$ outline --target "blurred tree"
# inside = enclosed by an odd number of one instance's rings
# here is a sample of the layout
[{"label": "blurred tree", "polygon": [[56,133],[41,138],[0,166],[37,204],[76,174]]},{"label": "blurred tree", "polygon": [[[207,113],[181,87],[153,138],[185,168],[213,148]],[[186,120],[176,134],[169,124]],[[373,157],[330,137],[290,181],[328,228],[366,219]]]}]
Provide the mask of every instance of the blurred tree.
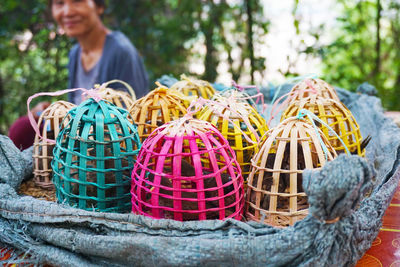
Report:
[{"label": "blurred tree", "polygon": [[[47,8],[47,0],[23,1],[3,0],[0,6],[0,110],[0,133],[7,134],[8,126],[21,115],[26,114],[26,101],[29,96],[37,92],[46,91],[52,91],[66,88],[67,82],[67,72],[66,68],[67,60],[67,55],[70,45],[69,41],[65,38],[55,33],[55,28],[51,21]],[[32,103],[33,107],[38,100]]]},{"label": "blurred tree", "polygon": [[[255,44],[260,44],[259,38],[267,33],[268,22],[264,16],[262,6],[259,0],[250,0],[230,2],[223,0],[203,0],[199,1],[185,0],[114,0],[106,1],[107,7],[104,17],[105,23],[112,29],[121,30],[129,37],[142,55],[151,80],[153,81],[164,74],[172,74],[177,77],[182,73],[199,76],[212,82],[216,79],[222,55],[227,55],[227,63],[233,79],[238,80],[243,76],[253,76],[255,72],[265,70],[265,59],[254,55],[253,48]],[[58,34],[48,8],[48,0],[2,0],[0,10],[0,133],[7,133],[8,126],[17,118],[26,113],[26,99],[36,92],[60,90],[67,87],[67,74],[68,52],[72,44],[66,37]],[[203,61],[204,73],[195,72],[190,73],[190,58],[197,58]],[[244,67],[249,60],[250,72]],[[204,53],[194,48],[204,47]]]},{"label": "blurred tree", "polygon": [[319,46],[307,47],[306,52],[319,55],[322,59],[324,77],[327,81],[336,85],[350,90],[355,91],[358,85],[366,81],[374,85],[378,90],[384,106],[389,109],[400,109],[400,103],[397,98],[400,92],[400,78],[398,75],[400,72],[400,55],[398,51],[399,45],[400,20],[399,16],[400,6],[399,1],[395,0],[365,0],[361,1],[357,0],[347,1],[343,0],[339,0],[338,5],[341,9],[341,15],[337,20],[339,27],[333,42],[326,46]]}]

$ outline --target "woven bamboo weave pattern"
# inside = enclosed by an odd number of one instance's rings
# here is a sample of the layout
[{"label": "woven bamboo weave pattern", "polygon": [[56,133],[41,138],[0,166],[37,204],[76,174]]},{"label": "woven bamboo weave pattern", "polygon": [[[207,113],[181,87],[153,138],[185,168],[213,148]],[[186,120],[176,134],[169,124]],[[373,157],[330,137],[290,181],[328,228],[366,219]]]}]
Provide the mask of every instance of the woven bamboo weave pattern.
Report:
[{"label": "woven bamboo weave pattern", "polygon": [[[263,135],[268,131],[268,127],[265,121],[253,107],[246,103],[237,102],[232,96],[230,98],[218,97],[216,102],[207,106],[200,112],[199,119],[207,121],[214,125],[228,141],[235,153],[237,160],[240,165],[244,179],[247,180],[247,177],[250,171],[250,160],[258,150],[258,143]],[[251,143],[244,135],[251,139]],[[253,128],[254,132],[249,129]]]},{"label": "woven bamboo weave pattern", "polygon": [[54,173],[53,178],[56,189],[56,195],[59,202],[64,202],[70,205],[81,209],[108,212],[123,212],[131,210],[130,199],[130,173],[133,167],[138,152],[141,145],[136,127],[128,121],[129,112],[103,101],[97,102],[93,99],[88,99],[76,108],[70,111],[71,121],[60,133],[57,139],[52,164]]},{"label": "woven bamboo weave pattern", "polygon": [[135,100],[136,100],[134,96],[132,96],[128,93],[123,91],[117,90],[110,88],[99,88],[97,92],[98,92],[99,96],[105,101],[108,101],[116,106],[121,108],[128,109],[132,106]]},{"label": "woven bamboo weave pattern", "polygon": [[[294,99],[291,99],[290,103],[303,99],[315,94],[321,97],[329,99],[332,99],[336,101],[340,101],[340,100],[333,86],[332,86],[323,80],[321,79],[306,79],[297,84],[292,88],[291,93],[297,92],[296,93],[293,98]],[[313,92],[308,90],[312,90],[316,92]]]},{"label": "woven bamboo weave pattern", "polygon": [[142,142],[158,127],[170,121],[180,118],[187,113],[186,108],[184,104],[185,96],[181,93],[163,86],[158,87],[145,96],[136,101],[131,107],[129,111],[135,123],[138,127],[138,133]]},{"label": "woven bamboo weave pattern", "polygon": [[[313,113],[332,128],[342,140],[351,153],[357,154],[360,156],[365,156],[365,149],[361,148],[362,137],[360,131],[359,126],[351,112],[340,102],[330,99],[325,99],[316,95],[312,95],[309,97],[293,103],[283,112],[281,120],[294,116],[302,109],[306,109]],[[339,153],[345,152],[345,148],[336,135],[335,135],[326,127],[317,123],[335,150]]]},{"label": "woven bamboo weave pattern", "polygon": [[[160,127],[144,142],[132,174],[132,211],[136,213],[158,219],[165,218],[183,221],[196,220],[234,218],[241,220],[244,204],[243,179],[233,152],[227,141],[216,128],[207,122],[185,117],[179,120],[171,122]],[[208,162],[207,166],[203,162]]]},{"label": "woven bamboo weave pattern", "polygon": [[[181,75],[181,81],[179,81],[173,85],[172,84],[171,88],[180,92],[187,96],[190,96],[201,97],[205,99],[212,99],[213,95],[217,92],[216,91],[207,81],[194,79],[186,77],[185,75]],[[187,105],[187,107],[190,103],[188,101],[184,101]]]},{"label": "woven bamboo weave pattern", "polygon": [[257,106],[255,100],[254,102],[254,97],[251,96],[247,93],[243,91],[239,91],[235,88],[229,88],[215,94],[212,98],[212,100],[217,101],[220,97],[229,98],[234,98],[236,102],[247,103],[249,104],[257,110]]},{"label": "woven bamboo weave pattern", "polygon": [[41,133],[42,137],[35,135],[33,157],[34,171],[33,171],[36,184],[44,188],[55,188],[51,180],[52,173],[52,169],[50,165],[51,161],[53,158],[53,152],[54,144],[49,142],[48,139],[55,140],[59,133],[61,127],[65,127],[69,121],[69,117],[64,118],[67,114],[69,110],[75,106],[74,104],[64,101],[58,101],[53,103],[46,109],[43,112],[40,116],[38,121],[38,125],[43,125]]},{"label": "woven bamboo weave pattern", "polygon": [[[328,160],[332,160],[336,155],[334,149],[330,146],[328,141],[320,130],[315,130],[312,125],[302,120],[293,117],[283,121],[277,126],[266,133],[267,137],[261,145],[260,149],[251,161],[252,168],[248,180],[248,185],[246,203],[246,216],[249,220],[253,220],[279,227],[283,227],[292,225],[297,221],[303,219],[308,213],[308,208],[307,197],[302,186],[302,174],[304,169],[314,169],[322,167]],[[325,145],[328,149],[327,155],[324,154],[318,135],[320,135]]]}]

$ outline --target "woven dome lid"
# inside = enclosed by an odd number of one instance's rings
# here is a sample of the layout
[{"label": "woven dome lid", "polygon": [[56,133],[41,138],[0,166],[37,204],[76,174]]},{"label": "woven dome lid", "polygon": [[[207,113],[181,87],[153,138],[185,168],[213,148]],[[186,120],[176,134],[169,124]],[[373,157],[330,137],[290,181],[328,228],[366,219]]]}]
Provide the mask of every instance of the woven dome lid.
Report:
[{"label": "woven dome lid", "polygon": [[216,93],[212,98],[212,100],[217,101],[218,101],[218,99],[222,97],[224,98],[228,98],[232,99],[233,98],[236,102],[247,103],[255,107],[256,104],[252,97],[250,95],[243,91],[239,91],[235,88],[230,88]]},{"label": "woven dome lid", "polygon": [[340,101],[340,100],[334,87],[329,84],[323,80],[318,78],[316,79],[306,79],[302,81],[297,84],[292,88],[291,92],[297,92],[297,93],[290,103],[294,103],[293,102],[298,100],[303,99],[312,95],[317,95],[324,98],[331,99],[338,101]]},{"label": "woven dome lid", "polygon": [[259,150],[251,161],[252,169],[248,179],[247,203],[246,208],[246,217],[251,220],[262,222],[278,227],[292,225],[297,221],[303,219],[308,213],[308,207],[306,195],[302,186],[302,174],[305,169],[315,169],[321,167],[328,161],[332,160],[336,157],[336,153],[322,132],[306,121],[295,117],[291,117],[283,121],[277,126],[269,130]]},{"label": "woven dome lid", "polygon": [[[351,153],[356,153],[361,156],[365,156],[365,151],[361,146],[362,137],[361,135],[359,126],[351,112],[343,103],[331,99],[327,99],[314,94],[309,97],[293,102],[282,114],[281,120],[294,116],[296,116],[301,109],[305,109],[316,115],[320,119],[331,127],[342,140]],[[317,123],[331,144],[337,152],[344,152],[345,148],[337,136],[332,133],[328,128],[323,125]]]},{"label": "woven dome lid", "polygon": [[[127,83],[121,80],[113,80],[106,82],[101,85],[97,84],[94,86],[96,90],[97,95],[104,101],[108,101],[117,106],[123,108],[130,110],[129,109],[132,105],[136,99],[136,95],[134,91],[131,86]],[[126,89],[128,91],[118,90],[107,87],[108,86],[114,83],[119,83],[123,85]],[[88,95],[84,98],[87,99],[91,97]]]},{"label": "woven dome lid", "polygon": [[214,126],[205,121],[194,119],[189,116],[170,122],[156,129],[143,144],[132,174],[132,206],[133,212],[158,219],[163,218],[175,219],[180,221],[191,220],[220,219],[229,218],[241,219],[244,202],[243,179],[233,152],[228,143]]},{"label": "woven dome lid", "polygon": [[186,77],[185,75],[181,75],[181,81],[179,81],[173,85],[172,84],[171,88],[183,93],[184,95],[189,96],[194,96],[201,97],[205,99],[211,99],[212,97],[216,92],[216,91],[211,85],[211,84],[206,81]]},{"label": "woven dome lid", "polygon": [[123,212],[131,209],[130,198],[130,173],[141,145],[136,127],[128,121],[129,113],[125,110],[102,100],[96,101],[91,97],[69,112],[71,119],[67,126],[63,128],[57,138],[52,165],[54,173],[53,177],[58,201],[83,209],[110,212]]},{"label": "woven dome lid", "polygon": [[138,132],[142,141],[150,135],[153,130],[167,122],[180,118],[187,113],[186,107],[183,100],[191,101],[192,99],[185,96],[181,93],[177,91],[158,84],[160,86],[143,97],[134,102],[129,111],[136,125],[138,125]]},{"label": "woven dome lid", "polygon": [[231,98],[219,97],[216,102],[211,102],[203,108],[198,117],[202,120],[208,121],[216,127],[228,141],[230,145],[235,152],[238,161],[241,167],[244,178],[247,179],[250,167],[250,159],[258,150],[258,143],[268,130],[267,125],[265,121],[252,106],[247,103],[241,102],[236,102]]},{"label": "woven dome lid", "polygon": [[75,104],[65,101],[57,101],[53,103],[50,106],[44,110],[40,117],[41,118],[44,120],[49,118],[50,119],[56,118],[63,117],[67,114],[69,110],[77,106]]},{"label": "woven dome lid", "polygon": [[54,140],[60,132],[60,126],[66,126],[69,120],[69,116],[65,117],[71,108],[77,107],[73,104],[65,101],[56,101],[44,110],[41,114],[38,121],[38,125],[43,125],[40,135],[36,134],[35,136],[33,154],[33,166],[34,180],[37,185],[44,188],[54,188],[53,184],[51,181],[51,176],[52,170],[50,164],[52,159],[54,144],[49,140]]}]

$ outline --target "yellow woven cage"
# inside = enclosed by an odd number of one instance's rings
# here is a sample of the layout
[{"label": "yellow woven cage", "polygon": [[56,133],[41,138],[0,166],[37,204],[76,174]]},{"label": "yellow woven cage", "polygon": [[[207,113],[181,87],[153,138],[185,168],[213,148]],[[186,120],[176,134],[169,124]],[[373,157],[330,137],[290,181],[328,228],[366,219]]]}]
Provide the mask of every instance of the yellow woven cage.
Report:
[{"label": "yellow woven cage", "polygon": [[[290,103],[292,103],[301,99],[303,99],[315,94],[320,96],[324,98],[332,99],[340,102],[340,100],[334,87],[329,84],[323,80],[321,79],[306,79],[297,84],[292,88],[291,92],[297,92],[291,100]],[[317,91],[314,94],[313,91]]]},{"label": "yellow woven cage", "polygon": [[[113,80],[103,84],[102,86],[98,85],[94,85],[98,90],[97,92],[102,99],[111,103],[119,107],[129,110],[129,109],[133,104],[136,99],[136,97],[135,93],[129,84],[119,80]],[[112,83],[118,83],[116,82],[123,84],[128,90],[128,92],[109,88],[107,86]],[[90,96],[86,96],[86,99],[90,98]]]},{"label": "yellow woven cage", "polygon": [[[232,98],[226,98],[221,96],[216,98],[216,102],[211,102],[202,109],[198,117],[201,120],[208,121],[216,127],[228,141],[230,145],[235,152],[237,160],[240,165],[244,179],[246,180],[250,170],[250,160],[258,150],[258,143],[264,134],[268,131],[268,127],[265,121],[253,107],[247,103],[237,102]],[[251,143],[247,138],[252,139]]]},{"label": "yellow woven cage", "polygon": [[[205,99],[212,99],[213,95],[217,92],[216,91],[207,81],[190,78],[186,77],[185,75],[181,75],[181,81],[176,82],[175,84],[171,86],[171,88],[180,92],[187,96],[192,96],[201,97]],[[188,107],[190,103],[187,101],[185,101],[185,103]]]},{"label": "yellow woven cage", "polygon": [[48,139],[55,140],[60,131],[60,126],[65,127],[69,120],[68,116],[65,120],[63,120],[68,111],[76,105],[65,101],[58,101],[51,104],[48,108],[43,111],[38,120],[38,124],[43,126],[41,133],[42,137],[35,135],[33,151],[33,166],[34,180],[37,185],[43,188],[52,188],[54,186],[51,180],[52,170],[50,163],[53,158],[53,153],[54,143],[50,143]]},{"label": "yellow woven cage", "polygon": [[[260,146],[258,153],[251,160],[252,169],[248,178],[246,205],[246,216],[248,219],[278,227],[285,227],[291,225],[305,217],[308,213],[308,208],[307,197],[302,186],[302,174],[304,169],[316,169],[321,167],[328,161],[333,160],[336,154],[326,138],[320,130],[314,128],[309,122],[292,117],[282,122],[277,126],[269,130],[266,135],[267,137]],[[320,139],[328,149],[325,154]],[[321,139],[317,136],[320,135]]]},{"label": "yellow woven cage", "polygon": [[[343,141],[346,146],[351,153],[361,156],[365,156],[365,149],[361,147],[362,137],[360,131],[359,126],[351,112],[343,103],[330,99],[326,99],[312,94],[310,97],[292,103],[282,114],[281,120],[297,115],[301,109],[306,109],[313,113],[332,128]],[[328,130],[329,129],[322,124],[316,123],[328,139],[330,143],[339,154],[345,152],[345,148],[336,135]]]},{"label": "yellow woven cage", "polygon": [[138,127],[138,132],[141,142],[142,142],[150,135],[153,130],[167,122],[178,119],[187,113],[186,106],[184,105],[184,101],[189,99],[181,93],[175,90],[168,88],[157,83],[159,87],[153,90],[145,96],[134,102],[129,111],[135,123]]}]

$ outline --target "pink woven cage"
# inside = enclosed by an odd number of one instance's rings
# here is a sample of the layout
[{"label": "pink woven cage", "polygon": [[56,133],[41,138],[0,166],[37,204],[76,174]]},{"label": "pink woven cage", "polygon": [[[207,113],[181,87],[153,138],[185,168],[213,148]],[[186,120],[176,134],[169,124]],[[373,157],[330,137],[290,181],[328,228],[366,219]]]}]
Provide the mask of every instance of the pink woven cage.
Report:
[{"label": "pink woven cage", "polygon": [[143,144],[132,173],[132,209],[134,213],[157,219],[166,218],[180,221],[234,218],[240,220],[243,212],[244,202],[243,177],[233,151],[230,147],[228,142],[216,128],[207,122],[185,116],[179,120],[173,121],[156,129]]}]

